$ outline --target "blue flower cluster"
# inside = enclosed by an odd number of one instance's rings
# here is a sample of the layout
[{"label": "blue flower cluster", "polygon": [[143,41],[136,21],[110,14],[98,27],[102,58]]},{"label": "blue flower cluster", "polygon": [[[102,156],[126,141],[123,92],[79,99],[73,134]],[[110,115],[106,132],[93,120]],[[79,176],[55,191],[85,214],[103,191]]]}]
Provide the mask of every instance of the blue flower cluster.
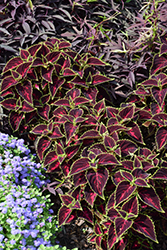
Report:
[{"label": "blue flower cluster", "polygon": [[35,156],[30,154],[30,150],[24,144],[24,140],[11,137],[6,134],[0,133],[0,249],[28,250],[26,249],[34,250],[41,249],[40,246],[51,247],[56,245],[56,232],[58,231],[56,217],[50,214],[54,212],[50,208],[51,205],[49,195],[43,196],[41,187],[46,184],[45,176],[42,173],[42,168],[40,163],[36,163],[33,161]]}]

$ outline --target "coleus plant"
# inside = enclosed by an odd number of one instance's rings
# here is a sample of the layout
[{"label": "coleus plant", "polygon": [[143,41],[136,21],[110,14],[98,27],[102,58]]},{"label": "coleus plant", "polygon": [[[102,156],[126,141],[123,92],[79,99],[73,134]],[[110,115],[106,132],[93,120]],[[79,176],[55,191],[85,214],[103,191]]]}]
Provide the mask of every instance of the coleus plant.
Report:
[{"label": "coleus plant", "polygon": [[[105,97],[100,94],[97,86],[101,83],[110,81],[110,78],[105,77],[96,70],[95,66],[105,66],[104,62],[87,54],[80,55],[70,49],[70,43],[56,38],[50,38],[46,41],[32,46],[26,50],[20,50],[20,56],[10,60],[3,70],[1,86],[2,106],[10,111],[9,122],[13,130],[22,133],[27,130],[30,138],[35,141],[35,147],[39,158],[49,173],[59,173],[59,183],[56,189],[66,184],[71,188],[63,194],[59,193],[62,203],[58,213],[59,225],[67,224],[78,217],[83,219],[93,227],[94,233],[90,236],[89,241],[96,244],[97,249],[128,249],[132,246],[136,249],[151,249],[152,241],[157,242],[154,220],[158,218],[164,220],[167,209],[165,205],[166,199],[165,190],[166,186],[164,182],[167,178],[167,162],[165,157],[160,159],[157,151],[161,154],[165,147],[164,138],[160,131],[156,139],[156,149],[149,149],[141,127],[145,125],[143,119],[149,120],[151,115],[149,110],[141,110],[139,101],[133,102],[137,95],[132,96],[129,102],[123,103],[120,108],[106,106]],[[155,123],[157,130],[165,127]]]}]

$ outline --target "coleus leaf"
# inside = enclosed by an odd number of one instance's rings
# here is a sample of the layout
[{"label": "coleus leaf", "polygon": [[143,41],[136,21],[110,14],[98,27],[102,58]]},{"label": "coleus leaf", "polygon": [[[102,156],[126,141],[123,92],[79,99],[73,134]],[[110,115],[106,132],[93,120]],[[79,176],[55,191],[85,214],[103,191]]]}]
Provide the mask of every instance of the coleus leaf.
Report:
[{"label": "coleus leaf", "polygon": [[116,144],[115,145],[115,141],[112,137],[108,136],[105,136],[104,139],[104,143],[105,147],[111,150]]},{"label": "coleus leaf", "polygon": [[155,114],[152,118],[152,120],[158,122],[158,124],[165,125],[167,124],[165,124],[167,121],[167,114],[163,113],[157,113],[159,114]]},{"label": "coleus leaf", "polygon": [[49,113],[51,108],[50,105],[46,104],[41,108],[38,108],[37,113],[38,111],[39,116],[43,119],[48,121],[49,119]]},{"label": "coleus leaf", "polygon": [[161,207],[160,199],[156,193],[156,192],[153,187],[148,188],[142,187],[143,188],[139,188],[138,193],[139,197],[143,202],[149,206],[150,206],[157,210],[158,211],[163,213],[164,212],[162,208]]},{"label": "coleus leaf", "polygon": [[28,57],[30,56],[30,54],[27,50],[23,49],[20,49],[20,55],[21,59],[25,60],[29,58]]},{"label": "coleus leaf", "polygon": [[133,222],[120,217],[121,218],[116,218],[114,222],[115,223],[116,233],[119,238],[122,234],[123,234],[132,226]]},{"label": "coleus leaf", "polygon": [[133,122],[129,122],[131,123],[128,123],[128,127],[130,126],[131,128],[127,131],[126,132],[128,135],[134,139],[139,142],[144,143],[143,140],[142,134],[139,127],[137,123]]},{"label": "coleus leaf", "polygon": [[85,173],[81,172],[80,172],[77,174],[73,175],[73,179],[75,187],[78,187],[80,185],[88,183],[87,182],[87,180],[85,176]]},{"label": "coleus leaf", "polygon": [[51,144],[51,142],[47,136],[42,136],[38,138],[35,146],[37,151],[37,153],[41,161],[43,159],[44,151],[45,153],[46,149],[48,149]]},{"label": "coleus leaf", "polygon": [[107,182],[109,174],[108,175],[108,171],[107,169],[99,168],[94,170],[95,169],[88,170],[86,176],[90,186],[95,193],[102,197],[103,197],[104,188]]},{"label": "coleus leaf", "polygon": [[18,72],[20,76],[21,74],[22,78],[25,78],[29,69],[30,69],[30,64],[31,66],[32,62],[26,62],[24,63],[23,63],[20,65],[19,66],[16,70],[16,72]]},{"label": "coleus leaf", "polygon": [[[109,220],[113,221],[117,218],[121,216],[120,215],[118,211],[116,211],[118,210],[112,207],[111,210],[110,208],[107,214],[107,216],[111,219]],[[111,208],[111,205],[110,206]]]},{"label": "coleus leaf", "polygon": [[43,131],[49,131],[47,129],[47,125],[45,124],[41,124],[36,126],[31,130],[31,133],[38,134],[46,133]]},{"label": "coleus leaf", "polygon": [[71,175],[78,173],[87,169],[90,168],[89,162],[88,158],[84,157],[80,159],[75,161],[72,166],[71,169]]},{"label": "coleus leaf", "polygon": [[23,101],[22,104],[21,112],[27,112],[25,113],[29,112],[32,112],[34,109],[30,104],[25,101]]},{"label": "coleus leaf", "polygon": [[72,138],[70,137],[74,136],[76,131],[79,126],[80,125],[75,126],[70,122],[66,121],[68,122],[65,122],[64,127],[66,135],[67,142]]},{"label": "coleus leaf", "polygon": [[153,96],[155,100],[161,108],[162,106],[163,103],[167,93],[167,89],[166,88],[161,90],[158,88],[153,87],[151,90]]},{"label": "coleus leaf", "polygon": [[33,104],[32,97],[32,85],[30,81],[28,80],[27,80],[23,82],[23,85],[18,85],[17,84],[16,89],[21,97],[28,102],[28,103]]},{"label": "coleus leaf", "polygon": [[98,164],[101,165],[119,165],[119,163],[116,158],[113,154],[105,153],[101,153],[103,154],[98,155],[97,160],[98,158]]},{"label": "coleus leaf", "polygon": [[167,59],[165,55],[159,56],[159,54],[156,54],[153,59],[150,73],[152,74],[150,75],[153,75],[158,71],[161,69],[162,69],[167,66]]},{"label": "coleus leaf", "polygon": [[17,100],[16,98],[8,98],[0,102],[0,104],[4,107],[9,110],[15,110],[16,106]]},{"label": "coleus leaf", "polygon": [[155,137],[156,141],[157,149],[160,150],[166,145],[167,141],[167,128],[165,127],[160,127],[157,131]]},{"label": "coleus leaf", "polygon": [[[84,191],[85,200],[89,203],[87,204],[90,204],[91,207],[93,207],[95,199],[96,199],[97,195],[97,193],[96,193],[91,189],[89,185],[86,185]],[[74,178],[76,176],[75,174]]]},{"label": "coleus leaf", "polygon": [[11,127],[13,130],[13,131],[17,131],[18,130],[24,115],[22,111],[19,115],[17,112],[13,111],[11,111],[11,113],[9,115],[9,123]]},{"label": "coleus leaf", "polygon": [[144,215],[140,214],[134,221],[133,226],[134,229],[138,232],[142,234],[148,238],[156,242],[157,243],[156,235],[155,231],[155,227],[152,221],[149,217],[148,215]]},{"label": "coleus leaf", "polygon": [[84,133],[83,134],[79,139],[84,139],[93,138],[97,138],[101,137],[98,131],[94,130],[89,130],[91,131],[88,131]]},{"label": "coleus leaf", "polygon": [[70,207],[72,202],[76,201],[74,199],[74,198],[67,194],[66,195],[62,195],[60,196],[62,200],[65,205],[65,206]]},{"label": "coleus leaf", "polygon": [[62,134],[58,125],[55,125],[53,128],[53,130],[51,134],[48,136],[52,139],[56,139],[64,137],[64,135]]},{"label": "coleus leaf", "polygon": [[122,155],[124,156],[132,154],[136,151],[138,147],[137,146],[137,145],[129,140],[121,140],[117,142],[120,146]]},{"label": "coleus leaf", "polygon": [[52,98],[53,99],[59,88],[64,84],[65,80],[66,79],[63,79],[54,75],[52,78],[52,84],[49,84],[49,88]]},{"label": "coleus leaf", "polygon": [[102,75],[98,74],[94,75],[93,76],[92,83],[93,85],[97,85],[102,83],[111,81],[112,79]]},{"label": "coleus leaf", "polygon": [[132,118],[134,115],[134,106],[130,106],[126,107],[120,110],[120,112],[118,114],[122,119],[126,121],[127,120],[132,119]]},{"label": "coleus leaf", "polygon": [[3,79],[1,83],[1,92],[3,92],[9,88],[16,85],[17,83],[18,85],[18,80],[16,79],[12,76],[8,76],[4,78]]},{"label": "coleus leaf", "polygon": [[114,224],[112,223],[109,228],[108,233],[107,244],[109,249],[113,249],[112,248],[117,241],[117,237],[115,229]]},{"label": "coleus leaf", "polygon": [[121,170],[120,173],[121,171],[121,175],[129,181],[132,182],[133,180],[133,175],[130,173],[126,171]]},{"label": "coleus leaf", "polygon": [[121,181],[118,185],[116,189],[116,205],[120,204],[122,202],[130,197],[136,189],[136,187],[131,185],[130,184],[128,181]]},{"label": "coleus leaf", "polygon": [[87,64],[90,65],[104,66],[106,65],[104,62],[97,58],[91,57],[89,57],[87,61]]},{"label": "coleus leaf", "polygon": [[136,185],[140,187],[149,187],[148,183],[146,183],[148,182],[140,178],[137,178],[134,183]]},{"label": "coleus leaf", "polygon": [[71,209],[66,206],[62,206],[59,210],[58,212],[58,216],[59,226],[64,225],[62,224],[66,224],[65,223],[69,217],[72,211],[72,209]]},{"label": "coleus leaf", "polygon": [[45,157],[44,160],[44,166],[46,166],[51,163],[57,160],[58,158],[57,154],[56,156],[56,152],[57,151],[53,150],[49,152],[48,152]]},{"label": "coleus leaf", "polygon": [[47,171],[47,173],[53,173],[51,172],[59,171],[60,173],[60,162],[57,160],[53,162],[54,163],[49,164]]},{"label": "coleus leaf", "polygon": [[7,62],[7,63],[3,70],[3,74],[9,70],[16,68],[18,66],[23,63],[23,60],[19,57],[15,57],[11,59]]},{"label": "coleus leaf", "polygon": [[83,207],[83,211],[77,210],[77,213],[78,217],[84,218],[86,220],[90,223],[93,224],[93,214],[91,210],[91,209],[86,206],[81,206]]},{"label": "coleus leaf", "polygon": [[57,51],[52,51],[54,52],[49,52],[45,57],[47,61],[49,61],[53,63],[57,61],[59,58],[61,54],[61,52]]},{"label": "coleus leaf", "polygon": [[123,204],[122,209],[123,210],[127,212],[127,213],[131,215],[131,214],[134,215],[138,215],[139,210],[139,206],[138,202],[139,204],[137,197],[135,196],[131,198],[129,200]]},{"label": "coleus leaf", "polygon": [[48,68],[43,68],[42,66],[41,70],[41,74],[44,79],[49,82],[52,83],[52,75],[54,68],[51,64]]},{"label": "coleus leaf", "polygon": [[162,167],[156,171],[151,177],[151,179],[157,179],[162,180],[160,179],[165,180],[167,180],[167,168]]},{"label": "coleus leaf", "polygon": [[35,56],[36,52],[37,53],[41,46],[41,44],[35,44],[37,45],[33,45],[28,48],[28,52],[29,52],[31,56]]}]

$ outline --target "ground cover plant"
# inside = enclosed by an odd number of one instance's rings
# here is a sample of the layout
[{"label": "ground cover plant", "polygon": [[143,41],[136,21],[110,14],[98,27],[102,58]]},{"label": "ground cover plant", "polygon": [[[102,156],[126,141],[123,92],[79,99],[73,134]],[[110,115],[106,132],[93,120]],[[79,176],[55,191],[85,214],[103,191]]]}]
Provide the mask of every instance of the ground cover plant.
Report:
[{"label": "ground cover plant", "polygon": [[[19,56],[10,60],[3,70],[1,88],[2,106],[9,110],[9,123],[15,133],[17,130],[20,134],[27,134],[28,138],[35,141],[35,146],[38,157],[47,169],[53,179],[56,175],[55,189],[69,187],[64,194],[60,194],[62,204],[58,214],[59,224],[61,225],[69,223],[77,218],[83,218],[94,231],[88,241],[95,243],[97,249],[153,249],[153,242],[157,242],[157,233],[167,235],[167,229],[165,225],[167,209],[166,196],[167,161],[166,156],[166,124],[167,120],[166,107],[166,86],[167,82],[166,69],[166,55],[167,51],[166,34],[162,28],[155,23],[154,29],[149,39],[139,41],[138,49],[151,51],[149,58],[150,71],[148,73],[148,78],[140,83],[135,81],[133,73],[131,77],[136,85],[136,90],[118,107],[114,107],[107,91],[102,91],[101,84],[111,85],[113,79],[105,76],[101,73],[105,67],[109,66],[105,62],[89,53],[78,53],[71,50],[69,42],[58,38],[49,38],[46,42],[40,43],[24,50],[20,50]],[[152,15],[146,17],[145,28],[149,28],[148,23],[156,17],[158,21],[157,11],[166,6],[162,1],[152,1]],[[137,27],[141,28],[142,20]],[[158,30],[158,36],[154,36]]]},{"label": "ground cover plant", "polygon": [[24,140],[11,137],[4,133],[0,133],[0,207],[0,248],[3,249],[45,249],[53,249],[52,246],[56,249],[64,249],[57,244],[56,246],[56,233],[60,230],[56,224],[56,217],[52,215],[53,211],[51,210],[50,193],[44,196],[42,193],[42,187],[46,185],[49,182],[44,175],[40,163],[36,164],[34,160],[34,156],[30,154],[30,150],[24,145]]}]

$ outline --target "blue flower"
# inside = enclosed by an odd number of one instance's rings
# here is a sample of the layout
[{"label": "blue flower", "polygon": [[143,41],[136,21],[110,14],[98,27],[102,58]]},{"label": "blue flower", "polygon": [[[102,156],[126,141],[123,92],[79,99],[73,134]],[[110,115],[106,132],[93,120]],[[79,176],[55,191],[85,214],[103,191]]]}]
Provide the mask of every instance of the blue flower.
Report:
[{"label": "blue flower", "polygon": [[4,238],[4,235],[0,234],[0,241],[1,243]]},{"label": "blue flower", "polygon": [[16,242],[13,238],[11,241],[10,239],[10,244],[14,245]]}]

